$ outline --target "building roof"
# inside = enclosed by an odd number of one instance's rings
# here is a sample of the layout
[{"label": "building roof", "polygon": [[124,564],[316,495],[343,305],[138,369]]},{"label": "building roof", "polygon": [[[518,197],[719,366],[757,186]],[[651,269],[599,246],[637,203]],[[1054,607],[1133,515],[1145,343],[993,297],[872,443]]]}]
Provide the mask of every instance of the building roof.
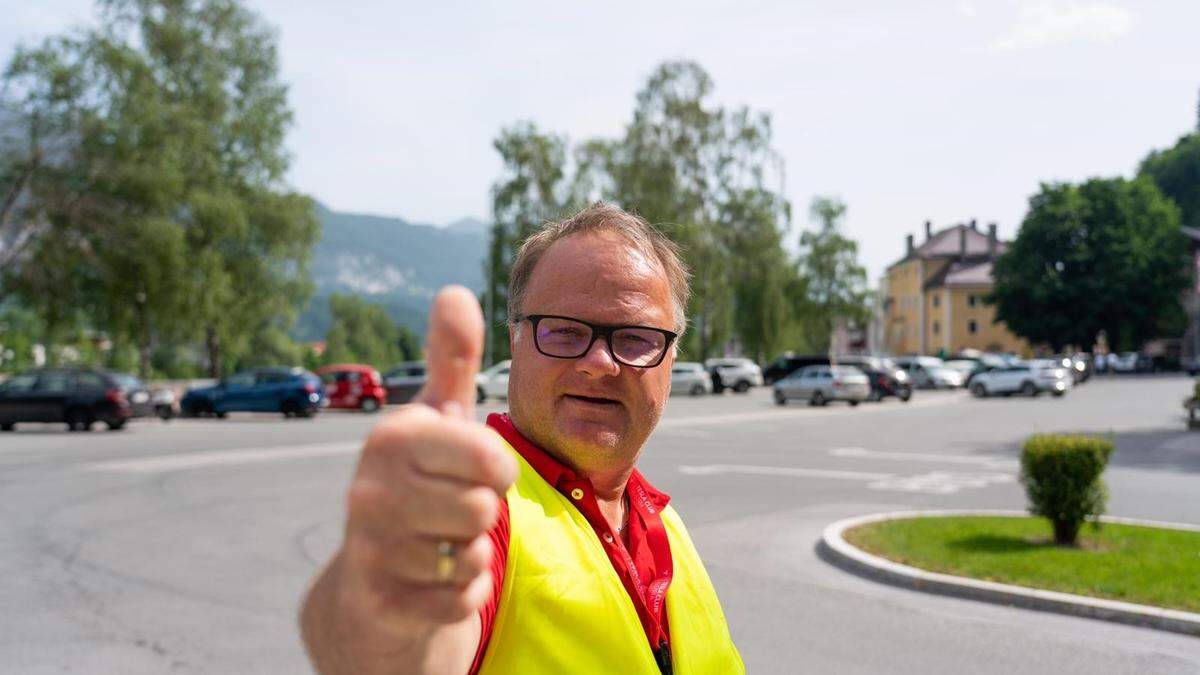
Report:
[{"label": "building roof", "polygon": [[[902,259],[893,264],[894,266],[912,259],[923,259],[989,256],[989,234],[965,224],[957,224],[933,233],[925,242],[916,247]],[[998,255],[1006,250],[1007,246],[1003,241],[997,241],[995,253]]]},{"label": "building roof", "polygon": [[945,279],[944,285],[951,288],[956,287],[989,286],[993,285],[993,261],[989,260],[975,263],[954,263],[949,266],[950,270]]}]

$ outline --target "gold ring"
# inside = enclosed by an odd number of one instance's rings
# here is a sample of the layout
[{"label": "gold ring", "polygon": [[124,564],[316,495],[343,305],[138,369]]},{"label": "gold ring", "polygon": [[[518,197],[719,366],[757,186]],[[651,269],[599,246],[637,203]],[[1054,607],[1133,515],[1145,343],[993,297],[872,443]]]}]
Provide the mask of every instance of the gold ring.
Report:
[{"label": "gold ring", "polygon": [[437,543],[437,559],[435,571],[435,577],[438,582],[446,582],[451,580],[454,576],[457,565],[455,544],[447,540],[443,540]]}]

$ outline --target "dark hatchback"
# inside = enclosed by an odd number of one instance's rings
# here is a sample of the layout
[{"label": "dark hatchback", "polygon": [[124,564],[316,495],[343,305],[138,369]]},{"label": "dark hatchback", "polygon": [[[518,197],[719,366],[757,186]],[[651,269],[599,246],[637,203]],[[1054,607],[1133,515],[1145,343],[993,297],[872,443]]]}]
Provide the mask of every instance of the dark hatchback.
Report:
[{"label": "dark hatchback", "polygon": [[70,431],[87,431],[96,422],[102,422],[111,430],[119,430],[133,417],[152,415],[154,410],[148,390],[135,378],[97,370],[73,368],[58,368],[29,371],[19,374],[0,384],[0,430],[12,431],[17,423],[33,422],[48,423],[65,423]]},{"label": "dark hatchback", "polygon": [[286,417],[311,417],[327,403],[322,382],[315,374],[299,367],[266,367],[237,373],[221,380],[215,386],[191,389],[184,395],[180,403],[182,414],[189,417],[214,416],[223,418],[230,412],[280,412]]}]

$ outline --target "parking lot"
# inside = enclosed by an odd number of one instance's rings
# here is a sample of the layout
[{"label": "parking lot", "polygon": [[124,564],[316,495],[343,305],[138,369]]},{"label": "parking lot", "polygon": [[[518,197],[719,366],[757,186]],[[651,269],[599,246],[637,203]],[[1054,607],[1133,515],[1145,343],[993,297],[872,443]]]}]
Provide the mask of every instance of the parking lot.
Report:
[{"label": "parking lot", "polygon": [[[1037,431],[1111,432],[1118,446],[1109,471],[1110,514],[1200,524],[1200,433],[1186,431],[1180,403],[1192,386],[1185,376],[1096,378],[1061,398],[973,398],[961,391],[917,393],[910,403],[777,407],[765,387],[743,394],[674,398],[639,464],[683,515],[721,595],[733,633],[751,673],[1192,673],[1200,671],[1200,640],[1155,631],[914,593],[859,579],[820,561],[812,550],[824,524],[852,515],[911,508],[1023,508],[1016,458],[1020,440]],[[295,611],[305,584],[340,537],[343,492],[361,439],[379,417],[327,410],[312,420],[285,420],[279,415],[234,414],[227,418],[135,422],[122,432],[73,433],[34,425],[0,436],[1,548],[0,606],[0,672],[297,673],[308,669],[295,628]],[[503,410],[503,403],[489,402],[478,413]]]}]

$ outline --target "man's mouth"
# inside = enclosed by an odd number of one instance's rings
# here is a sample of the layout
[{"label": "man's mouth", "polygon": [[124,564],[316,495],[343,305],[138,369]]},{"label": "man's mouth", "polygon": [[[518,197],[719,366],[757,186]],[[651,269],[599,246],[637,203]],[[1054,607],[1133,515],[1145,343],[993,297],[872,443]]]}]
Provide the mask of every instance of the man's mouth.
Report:
[{"label": "man's mouth", "polygon": [[621,402],[615,399],[604,397],[570,394],[566,394],[565,398],[585,403],[599,405],[610,405],[617,406],[621,405]]}]

